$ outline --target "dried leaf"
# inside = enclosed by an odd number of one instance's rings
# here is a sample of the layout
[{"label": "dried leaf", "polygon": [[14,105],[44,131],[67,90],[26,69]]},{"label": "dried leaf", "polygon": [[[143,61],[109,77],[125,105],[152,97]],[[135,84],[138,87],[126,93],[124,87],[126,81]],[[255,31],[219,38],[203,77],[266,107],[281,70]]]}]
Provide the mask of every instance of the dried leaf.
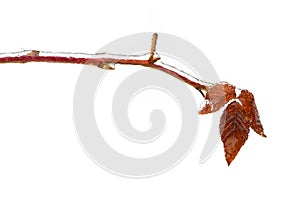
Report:
[{"label": "dried leaf", "polygon": [[258,134],[264,137],[266,137],[266,135],[264,133],[263,127],[261,123],[259,115],[255,102],[253,94],[247,90],[242,90],[238,98],[242,104],[245,110],[246,114],[246,119],[249,119],[251,128]]},{"label": "dried leaf", "polygon": [[236,87],[227,83],[218,83],[208,88],[205,99],[208,101],[202,109],[201,108],[199,114],[206,114],[218,111],[221,108],[232,99],[236,98],[235,88]]},{"label": "dried leaf", "polygon": [[250,123],[246,118],[245,120],[246,113],[242,105],[236,101],[234,101],[228,105],[224,111],[221,117],[219,128],[222,142],[223,142],[224,146],[226,160],[229,166],[233,160],[234,160],[240,149],[244,144],[247,140],[249,131]]}]

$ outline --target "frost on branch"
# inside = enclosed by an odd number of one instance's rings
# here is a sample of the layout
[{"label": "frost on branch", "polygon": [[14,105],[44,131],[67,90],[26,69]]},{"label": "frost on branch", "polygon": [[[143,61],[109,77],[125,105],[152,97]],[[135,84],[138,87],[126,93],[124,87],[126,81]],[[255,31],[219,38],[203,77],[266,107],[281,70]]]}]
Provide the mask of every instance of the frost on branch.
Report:
[{"label": "frost on branch", "polygon": [[[158,36],[155,32],[152,37],[151,48],[149,53],[149,57],[144,59],[136,58],[138,56],[123,55],[119,55],[107,53],[97,53],[93,54],[81,53],[68,53],[64,52],[60,53],[56,53],[36,50],[24,50],[17,52],[0,53],[0,64],[9,63],[47,62],[50,63],[65,63],[91,65],[107,70],[114,70],[116,65],[138,65],[161,71],[176,78],[193,87],[198,91],[199,91],[206,101],[205,105],[200,109],[199,114],[207,114],[215,112],[226,106],[220,121],[220,132],[221,138],[224,144],[226,158],[228,165],[232,162],[247,139],[250,127],[258,134],[266,138],[264,131],[254,99],[253,94],[247,90],[242,90],[239,96],[236,95],[236,87],[230,84],[223,82],[213,84],[202,81],[185,72],[167,64],[157,61],[161,58],[159,56],[155,56],[156,52],[156,45]],[[190,79],[191,76],[195,79]]]}]

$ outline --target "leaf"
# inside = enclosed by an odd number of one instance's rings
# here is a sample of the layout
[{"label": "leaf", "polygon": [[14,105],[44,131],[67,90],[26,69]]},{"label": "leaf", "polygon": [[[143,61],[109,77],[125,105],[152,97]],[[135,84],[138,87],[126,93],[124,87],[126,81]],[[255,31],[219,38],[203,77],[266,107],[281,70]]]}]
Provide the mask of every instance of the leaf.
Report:
[{"label": "leaf", "polygon": [[242,90],[239,96],[238,97],[239,100],[242,104],[245,110],[246,114],[246,119],[249,119],[251,128],[258,134],[262,136],[262,137],[266,137],[265,133],[264,135],[264,130],[262,124],[260,120],[260,117],[256,106],[253,94],[247,90]]},{"label": "leaf", "polygon": [[232,85],[227,83],[219,83],[209,87],[206,94],[205,99],[208,101],[203,108],[200,109],[199,113],[202,114],[206,114],[218,111],[221,108],[232,99],[236,98],[235,88],[236,87]]},{"label": "leaf", "polygon": [[228,105],[224,111],[221,117],[219,128],[222,142],[223,142],[224,146],[226,160],[229,166],[230,164],[235,158],[239,151],[246,141],[248,137],[250,125],[250,121],[246,119],[245,120],[246,113],[242,105],[236,101],[234,101]]}]

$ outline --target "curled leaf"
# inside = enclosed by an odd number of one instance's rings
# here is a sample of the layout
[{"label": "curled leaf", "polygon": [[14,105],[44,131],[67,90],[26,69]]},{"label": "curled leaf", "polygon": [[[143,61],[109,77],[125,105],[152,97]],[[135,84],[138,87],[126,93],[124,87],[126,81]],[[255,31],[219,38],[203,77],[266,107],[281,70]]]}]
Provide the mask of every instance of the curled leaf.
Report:
[{"label": "curled leaf", "polygon": [[241,102],[246,113],[246,120],[247,118],[250,122],[250,125],[253,130],[258,134],[264,137],[266,137],[265,133],[264,135],[264,130],[262,124],[260,120],[260,117],[256,106],[253,94],[247,90],[242,90],[239,96],[238,97],[239,101]]},{"label": "curled leaf", "polygon": [[223,142],[224,146],[226,160],[228,164],[229,165],[235,158],[239,151],[246,141],[248,137],[250,122],[248,119],[245,119],[246,113],[242,105],[236,101],[234,101],[228,105],[224,111],[221,117],[219,128],[222,142]]},{"label": "curled leaf", "polygon": [[232,85],[227,83],[219,83],[209,87],[206,94],[205,98],[207,101],[203,108],[200,109],[199,113],[202,114],[206,114],[218,111],[221,108],[232,99],[236,98],[235,88],[236,87]]}]

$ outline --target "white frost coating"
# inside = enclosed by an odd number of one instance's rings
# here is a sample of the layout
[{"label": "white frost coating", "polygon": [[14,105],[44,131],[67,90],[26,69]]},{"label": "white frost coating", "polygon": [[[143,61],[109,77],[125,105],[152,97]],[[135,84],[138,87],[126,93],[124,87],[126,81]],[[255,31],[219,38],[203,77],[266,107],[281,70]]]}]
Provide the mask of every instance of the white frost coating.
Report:
[{"label": "white frost coating", "polygon": [[39,56],[51,56],[70,57],[70,56],[75,57],[88,58],[92,56],[92,57],[97,58],[121,58],[128,57],[126,58],[134,57],[135,59],[139,59],[139,58],[143,59],[149,55],[149,52],[141,54],[133,55],[111,54],[113,53],[94,53],[74,52],[55,52],[47,51],[23,49],[19,51],[10,52],[6,52],[0,53],[0,58],[9,56],[11,57],[24,56],[29,55],[33,52],[39,52]]},{"label": "white frost coating", "polygon": [[208,100],[204,100],[204,101],[200,103],[199,111],[201,111],[205,106],[205,105],[209,103],[209,101]]},{"label": "white frost coating", "polygon": [[240,94],[242,90],[242,89],[235,87],[236,98],[237,97],[240,95]]}]

